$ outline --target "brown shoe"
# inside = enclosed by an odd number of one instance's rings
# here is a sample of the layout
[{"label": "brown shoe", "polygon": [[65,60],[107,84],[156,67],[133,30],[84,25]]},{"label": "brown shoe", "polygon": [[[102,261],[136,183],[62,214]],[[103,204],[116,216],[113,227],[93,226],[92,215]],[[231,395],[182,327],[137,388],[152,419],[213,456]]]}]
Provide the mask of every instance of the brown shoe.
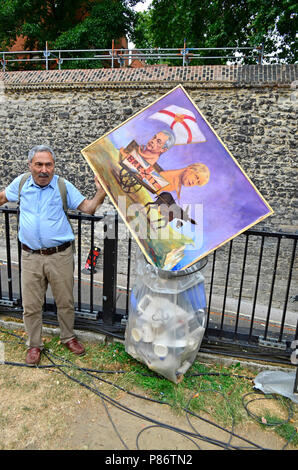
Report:
[{"label": "brown shoe", "polygon": [[85,353],[85,349],[83,345],[79,343],[77,339],[75,338],[72,339],[66,343],[65,344],[66,347],[73,353],[77,355],[82,355]]},{"label": "brown shoe", "polygon": [[39,364],[41,355],[41,349],[40,349],[36,347],[33,347],[28,349],[26,357],[26,364],[30,366],[34,366]]}]

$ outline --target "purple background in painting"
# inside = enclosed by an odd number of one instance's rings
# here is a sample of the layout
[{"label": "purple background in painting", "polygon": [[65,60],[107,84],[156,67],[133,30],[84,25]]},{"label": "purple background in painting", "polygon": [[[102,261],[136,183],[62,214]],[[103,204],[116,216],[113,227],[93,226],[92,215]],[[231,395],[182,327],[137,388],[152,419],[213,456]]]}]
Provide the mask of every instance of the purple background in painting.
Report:
[{"label": "purple background in painting", "polygon": [[[155,112],[172,104],[191,110],[197,118],[197,123],[206,138],[206,142],[193,144],[175,146],[159,158],[158,164],[165,170],[182,168],[192,163],[197,162],[206,164],[210,171],[210,180],[204,187],[182,188],[179,205],[190,204],[192,216],[195,216],[195,204],[203,204],[203,242],[198,249],[185,250],[185,257],[173,270],[178,270],[193,262],[199,257],[205,254],[270,212],[267,206],[206,122],[181,88],[177,88],[166,96],[108,135],[110,139],[116,148],[125,147],[133,139],[140,144],[144,144],[158,131],[169,128],[164,122],[148,118]],[[173,191],[172,196],[177,200],[177,195]]]}]

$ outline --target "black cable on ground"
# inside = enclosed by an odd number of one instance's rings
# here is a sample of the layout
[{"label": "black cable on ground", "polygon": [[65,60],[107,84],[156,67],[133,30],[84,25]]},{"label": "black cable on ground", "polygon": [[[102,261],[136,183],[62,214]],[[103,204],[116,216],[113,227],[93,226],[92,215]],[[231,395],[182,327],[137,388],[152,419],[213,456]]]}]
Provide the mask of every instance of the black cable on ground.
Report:
[{"label": "black cable on ground", "polygon": [[[96,389],[93,389],[89,386],[81,381],[78,380],[73,377],[65,372],[60,365],[55,364],[50,357],[49,357],[51,353],[43,352],[50,361],[54,365],[61,371],[63,375],[74,381],[80,385],[85,387],[100,397],[103,405],[115,432],[126,449],[126,450],[130,450],[129,449],[123,440],[115,425],[107,408],[105,402],[105,400],[111,398],[101,392],[95,388]],[[81,368],[72,363],[72,365],[76,368],[81,371]],[[71,361],[66,361],[69,362]]]},{"label": "black cable on ground", "polygon": [[[95,388],[90,387],[90,386],[66,373],[63,369],[63,364],[62,366],[54,363],[54,361],[50,358],[48,354],[55,356],[52,352],[47,354],[45,350],[44,352],[45,354],[52,364],[56,366],[64,375],[77,383],[85,387],[97,395],[98,395],[122,410],[142,419],[152,422],[156,425],[175,432],[182,434],[187,437],[197,438],[203,440],[220,447],[227,448],[227,444],[204,436],[196,433],[190,433],[189,431],[174,427],[150,418],[123,405],[104,394],[95,387]],[[66,363],[71,365],[72,367],[84,372],[88,375],[91,375],[75,364],[68,360],[64,359]],[[203,419],[211,425],[218,427],[220,427],[209,420]],[[251,445],[259,448],[261,447],[251,442]],[[231,446],[231,448],[238,449],[242,449],[237,446]],[[247,440],[241,436],[236,436],[240,439]],[[120,435],[120,438],[126,448],[128,448],[122,440]],[[108,414],[110,421],[112,417]],[[112,424],[117,433],[116,429],[114,426],[113,421]],[[166,402],[161,402],[162,404],[166,404]],[[228,429],[225,431],[229,433]],[[61,359],[58,355],[57,358]],[[201,417],[198,418],[202,419]],[[185,410],[187,412],[189,411]]]},{"label": "black cable on ground", "polygon": [[[256,391],[245,394],[242,398],[242,403],[244,408],[249,416],[260,424],[270,427],[275,427],[283,425],[289,423],[293,417],[293,409],[292,402],[289,400],[286,401],[279,397],[274,395],[275,394],[270,395],[270,394],[264,396],[260,391],[256,390]],[[287,408],[287,418],[284,420],[280,420],[275,422],[273,421],[268,422],[263,419],[251,411],[248,406],[250,403],[261,400],[271,400],[273,399],[278,400],[281,404]],[[296,428],[282,449],[283,451],[287,447],[294,438],[297,433]],[[246,401],[246,398],[251,395],[255,395],[257,394],[261,395]]]},{"label": "black cable on ground", "polygon": [[[61,370],[61,372],[72,380],[87,388],[89,390],[103,398],[121,410],[133,415],[133,416],[150,422],[165,429],[171,430],[187,436],[191,436],[195,438],[197,437],[195,434],[183,429],[177,428],[149,417],[126,406],[113,399],[100,391],[96,387],[92,388],[87,384],[83,382],[76,379],[65,372],[65,371]],[[74,364],[72,365],[81,371],[80,367],[79,367]]]},{"label": "black cable on ground", "polygon": [[[246,394],[242,397],[242,400],[243,406],[249,416],[253,418],[254,420],[259,422],[260,424],[264,424],[267,426],[273,426],[271,427],[278,426],[288,423],[292,418],[293,416],[293,408],[291,404],[291,402],[287,403],[287,407],[288,415],[287,419],[279,421],[273,422],[267,423],[269,422],[264,422],[264,420],[257,415],[251,411],[249,410],[248,405],[253,402],[263,400],[270,400],[275,399],[281,402],[281,399],[269,394],[265,396],[260,392],[256,391],[252,392],[250,392]],[[253,398],[248,401],[244,402],[246,398],[251,395],[256,395],[254,394],[258,394],[262,395],[256,398]]]},{"label": "black cable on ground", "polygon": [[[137,450],[141,450],[139,446],[139,441],[140,437],[142,434],[150,429],[155,428],[164,428],[164,426],[158,425],[151,425],[144,428],[140,431],[138,433],[136,439],[136,446]],[[175,431],[175,432],[179,434],[183,437],[187,439],[193,443],[198,450],[202,449],[201,448],[195,441],[195,440],[190,437],[185,435],[183,432]],[[170,428],[169,430],[171,430]]]},{"label": "black cable on ground", "polygon": [[[119,371],[101,371],[94,369],[88,370],[80,367],[70,361],[60,357],[49,351],[45,350],[43,352],[51,363],[51,366],[36,366],[39,368],[53,367],[58,369],[61,373],[71,380],[86,388],[101,398],[106,411],[113,427],[115,431],[125,448],[129,450],[116,427],[106,406],[105,405],[106,401],[121,410],[143,420],[154,423],[138,433],[136,441],[138,450],[140,436],[146,429],[160,427],[164,429],[170,430],[182,435],[193,442],[198,447],[194,439],[201,440],[213,445],[226,449],[242,450],[249,448],[255,448],[261,450],[270,450],[250,441],[245,438],[234,433],[234,425],[232,422],[232,431],[226,429],[207,419],[200,416],[186,408],[184,410],[186,413],[187,419],[191,427],[194,432],[187,431],[158,421],[129,408],[100,391],[96,386],[91,386],[67,373],[63,368],[70,368],[79,370],[89,377],[104,381],[102,377],[98,377],[91,374],[90,370],[94,373],[106,373],[108,372],[119,373]],[[215,439],[199,434],[189,419],[190,415],[222,430],[230,435],[229,440],[226,442]],[[238,438],[250,446],[244,447],[233,445],[231,441],[233,437]],[[65,364],[56,364],[52,357],[62,360]],[[196,375],[223,375],[220,373],[201,373]],[[25,366],[21,363],[17,363],[6,362],[7,365]],[[5,331],[21,340],[24,344],[24,339],[15,334]],[[156,401],[157,403],[170,405],[166,402],[162,402],[150,399],[150,401]],[[285,448],[295,435],[294,433],[283,448]],[[149,398],[134,394],[138,398],[148,399]],[[206,391],[221,393],[216,390],[211,389]],[[252,380],[251,378],[244,376],[239,377]],[[195,395],[192,395],[189,404]],[[114,386],[116,385],[107,382]]]},{"label": "black cable on ground", "polygon": [[[197,394],[193,394],[188,403],[186,408],[187,412],[186,416],[189,424],[194,431],[198,433],[198,432],[194,426],[192,424],[190,420],[190,413],[189,406],[192,400]],[[226,449],[228,449],[231,443],[232,437],[233,439],[234,429],[234,424],[235,424],[234,420],[234,416],[232,414],[232,427],[231,431],[228,431],[229,435],[229,439],[227,443],[224,447]],[[226,397],[223,393],[219,391],[215,391],[214,389],[200,389],[200,393],[202,392],[206,392],[208,391],[214,393],[214,392],[219,393],[222,395],[229,405],[229,402]],[[227,432],[225,429],[221,428],[223,430],[226,432]]]}]

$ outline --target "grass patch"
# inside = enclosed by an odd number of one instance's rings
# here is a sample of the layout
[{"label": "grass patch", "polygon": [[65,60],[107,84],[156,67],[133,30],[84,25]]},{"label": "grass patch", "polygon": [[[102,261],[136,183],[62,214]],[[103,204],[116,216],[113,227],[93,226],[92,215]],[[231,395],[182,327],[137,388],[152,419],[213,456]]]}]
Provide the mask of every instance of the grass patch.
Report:
[{"label": "grass patch", "polygon": [[[175,384],[155,373],[126,353],[124,345],[119,342],[102,344],[96,343],[85,343],[86,353],[83,357],[74,356],[61,343],[58,337],[44,338],[45,346],[45,353],[42,357],[41,365],[51,365],[53,361],[58,367],[43,369],[43,373],[50,377],[50,381],[46,378],[46,388],[45,396],[38,409],[48,413],[52,401],[60,403],[72,400],[74,392],[80,383],[114,397],[123,391],[140,395],[169,405],[174,413],[181,414],[188,410],[192,413],[205,416],[228,429],[240,423],[254,421],[248,414],[242,402],[244,394],[253,393],[253,374],[242,367],[240,363],[226,367],[219,364],[210,366],[195,361],[180,383]],[[292,404],[294,412],[290,422],[284,424],[284,417],[277,408],[279,400],[274,400],[274,405],[270,410],[258,408],[257,415],[265,418],[267,425],[259,424],[264,430],[268,430],[269,424],[279,419],[281,424],[274,427],[274,431],[286,441],[290,440],[292,446],[298,447],[297,423],[298,415],[298,405]],[[0,339],[5,345],[5,361],[24,363],[25,354],[24,335],[20,332],[0,330]],[[20,393],[22,389],[33,395],[38,392],[39,383],[38,378],[24,382],[17,375],[17,366],[0,388],[13,389]],[[22,406],[22,413],[28,415],[36,410],[33,404],[29,403]],[[0,411],[0,424],[7,421],[7,416]],[[51,426],[53,436],[56,425],[54,421]],[[102,373],[88,371],[82,369],[96,369]],[[74,380],[69,380],[65,374],[69,375]]]},{"label": "grass patch", "polygon": [[275,432],[282,438],[286,441],[290,441],[291,443],[294,447],[298,447],[298,435],[297,428],[294,424],[288,423],[275,427]]}]

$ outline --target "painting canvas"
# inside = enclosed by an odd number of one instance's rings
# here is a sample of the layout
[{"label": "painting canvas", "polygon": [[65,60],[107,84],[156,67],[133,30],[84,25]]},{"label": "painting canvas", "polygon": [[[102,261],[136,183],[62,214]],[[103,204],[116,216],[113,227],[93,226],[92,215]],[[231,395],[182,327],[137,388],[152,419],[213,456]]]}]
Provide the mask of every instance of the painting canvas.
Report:
[{"label": "painting canvas", "polygon": [[156,101],[83,149],[82,154],[99,180],[149,262],[160,269],[172,271],[184,270],[261,220],[273,213],[271,208],[204,117],[183,87],[179,85]]}]

